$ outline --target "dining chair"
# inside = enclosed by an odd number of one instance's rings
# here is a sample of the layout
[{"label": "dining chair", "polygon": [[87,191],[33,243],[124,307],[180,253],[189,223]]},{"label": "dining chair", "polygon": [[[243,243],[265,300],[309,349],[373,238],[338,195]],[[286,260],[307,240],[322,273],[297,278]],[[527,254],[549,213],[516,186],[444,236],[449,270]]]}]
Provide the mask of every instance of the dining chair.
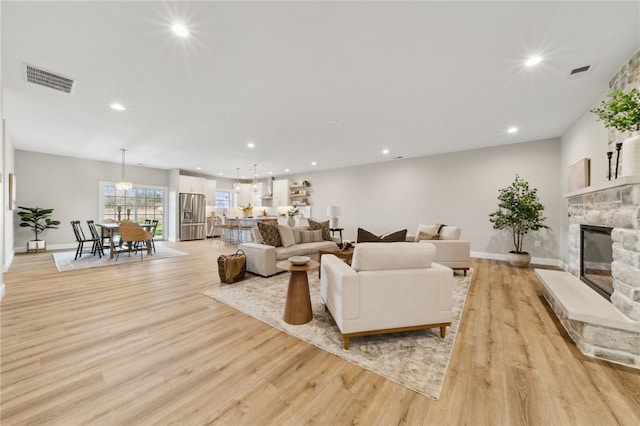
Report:
[{"label": "dining chair", "polygon": [[99,254],[104,255],[104,249],[103,238],[100,233],[97,229],[93,220],[87,220],[87,224],[89,228],[92,237],[95,241],[93,248],[93,251],[98,251],[99,249]]},{"label": "dining chair", "polygon": [[102,251],[96,249],[98,243],[101,245],[101,238],[86,238],[81,226],[80,221],[76,220],[71,222],[75,237],[78,244],[74,260],[81,258],[82,254],[84,251],[84,243],[90,243],[92,244],[90,253],[95,255],[97,253],[101,259]]},{"label": "dining chair", "polygon": [[155,235],[159,222],[157,219],[151,220],[148,219],[144,222],[151,225],[148,232],[151,234],[151,246],[153,251],[156,252],[155,241]]},{"label": "dining chair", "polygon": [[116,262],[120,253],[125,252],[131,253],[132,251],[135,255],[139,250],[141,254],[141,261],[143,258],[143,251],[146,249],[150,254],[151,241],[152,237],[150,232],[146,231],[137,223],[129,221],[123,221],[119,226],[122,244],[119,245],[116,249]]}]

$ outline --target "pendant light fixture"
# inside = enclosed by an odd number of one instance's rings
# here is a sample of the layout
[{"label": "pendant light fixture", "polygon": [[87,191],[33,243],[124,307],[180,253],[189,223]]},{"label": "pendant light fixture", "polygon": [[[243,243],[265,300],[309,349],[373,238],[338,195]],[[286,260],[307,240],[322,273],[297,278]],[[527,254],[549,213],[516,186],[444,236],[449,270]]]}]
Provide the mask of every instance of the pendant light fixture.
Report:
[{"label": "pendant light fixture", "polygon": [[240,189],[239,172],[239,168],[237,168],[237,178],[235,186],[235,190],[236,194],[240,193]]},{"label": "pendant light fixture", "polygon": [[252,189],[254,193],[258,192],[257,172],[257,164],[254,164],[254,175]]},{"label": "pendant light fixture", "polygon": [[116,190],[121,191],[127,191],[132,189],[133,185],[131,182],[126,181],[125,176],[125,155],[126,149],[120,149],[120,150],[122,154],[122,172],[121,181],[117,183],[116,184],[115,186]]}]

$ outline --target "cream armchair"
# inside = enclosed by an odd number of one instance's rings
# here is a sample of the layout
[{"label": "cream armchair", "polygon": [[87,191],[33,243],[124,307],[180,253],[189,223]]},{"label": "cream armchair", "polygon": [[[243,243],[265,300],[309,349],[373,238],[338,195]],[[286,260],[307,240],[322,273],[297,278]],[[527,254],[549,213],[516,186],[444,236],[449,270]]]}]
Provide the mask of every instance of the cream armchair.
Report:
[{"label": "cream armchair", "polygon": [[321,259],[321,294],[326,307],[333,317],[343,337],[345,350],[349,348],[350,337],[440,327],[441,338],[445,336],[446,326],[451,326],[453,298],[453,269],[432,262],[436,252],[435,246],[429,244],[401,243],[360,243],[355,246],[351,267],[334,255],[324,255]]}]

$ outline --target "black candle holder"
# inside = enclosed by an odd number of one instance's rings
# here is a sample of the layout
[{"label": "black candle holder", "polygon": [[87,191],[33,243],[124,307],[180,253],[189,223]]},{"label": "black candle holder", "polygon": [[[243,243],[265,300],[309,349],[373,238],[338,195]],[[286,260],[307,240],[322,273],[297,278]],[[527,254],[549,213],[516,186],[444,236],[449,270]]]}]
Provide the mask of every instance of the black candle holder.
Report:
[{"label": "black candle holder", "polygon": [[617,180],[618,176],[618,170],[619,166],[620,152],[622,145],[622,143],[616,143],[616,149],[617,153],[616,160],[615,177]]},{"label": "black candle holder", "polygon": [[610,152],[607,152],[608,164],[608,180],[610,181],[612,176],[611,171],[611,164],[612,156],[613,152],[612,151],[608,151]]}]

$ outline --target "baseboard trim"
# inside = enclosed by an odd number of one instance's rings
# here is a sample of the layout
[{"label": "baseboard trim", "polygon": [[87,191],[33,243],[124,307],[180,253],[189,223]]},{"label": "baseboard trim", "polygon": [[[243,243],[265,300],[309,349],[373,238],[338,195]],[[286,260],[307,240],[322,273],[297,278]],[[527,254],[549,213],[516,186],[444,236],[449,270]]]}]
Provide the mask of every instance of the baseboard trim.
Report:
[{"label": "baseboard trim", "polygon": [[[547,266],[554,266],[562,268],[564,264],[560,259],[542,258],[536,257],[532,257],[530,264],[542,265]],[[504,254],[481,252],[472,252],[469,254],[473,257],[494,260],[508,261],[508,255]]]},{"label": "baseboard trim", "polygon": [[[53,245],[47,244],[47,251],[57,250],[61,250],[76,249],[78,245],[77,243],[70,243],[72,244],[66,243],[68,244],[55,244]],[[25,253],[27,252],[26,247],[17,247],[13,249],[17,253]]]}]

